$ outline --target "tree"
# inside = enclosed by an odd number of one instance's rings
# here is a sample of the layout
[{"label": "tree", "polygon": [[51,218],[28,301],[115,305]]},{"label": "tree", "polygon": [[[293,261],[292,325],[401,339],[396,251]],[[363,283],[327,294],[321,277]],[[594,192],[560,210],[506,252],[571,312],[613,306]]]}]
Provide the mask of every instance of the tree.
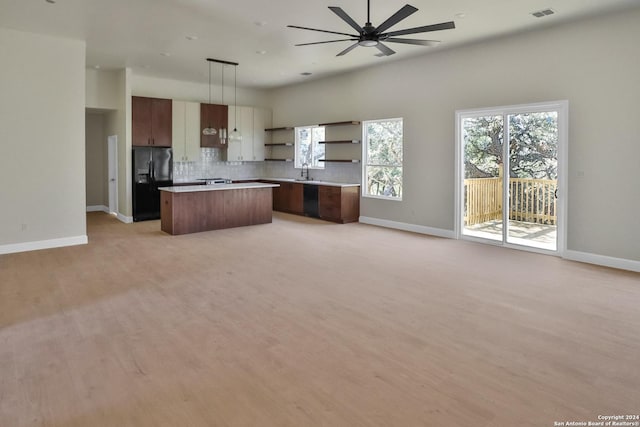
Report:
[{"label": "tree", "polygon": [[[509,177],[517,178],[557,179],[557,144],[558,140],[557,119],[557,113],[553,112],[509,114]],[[503,163],[503,117],[499,115],[465,119],[463,124],[464,140],[464,146],[465,178],[482,178],[499,176],[499,169]]]},{"label": "tree", "polygon": [[367,166],[367,186],[369,194],[396,197],[401,197],[402,191],[403,131],[403,125],[402,120],[390,120],[371,122],[367,123],[366,128],[368,165]]}]

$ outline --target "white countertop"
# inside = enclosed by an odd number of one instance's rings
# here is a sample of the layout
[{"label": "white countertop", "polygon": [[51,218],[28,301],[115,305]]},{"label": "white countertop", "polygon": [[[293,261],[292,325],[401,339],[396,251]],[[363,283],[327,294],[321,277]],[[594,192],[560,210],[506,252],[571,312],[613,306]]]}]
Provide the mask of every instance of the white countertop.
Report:
[{"label": "white countertop", "polygon": [[359,187],[361,184],[346,183],[330,182],[326,181],[310,180],[301,180],[290,178],[262,178],[265,180],[269,181],[284,182],[288,182],[304,184],[319,185],[325,186],[346,187]]},{"label": "white countertop", "polygon": [[192,185],[172,187],[162,187],[158,190],[176,193],[197,192],[223,190],[243,189],[266,188],[280,187],[278,184],[253,182],[249,183],[216,184],[208,185]]}]

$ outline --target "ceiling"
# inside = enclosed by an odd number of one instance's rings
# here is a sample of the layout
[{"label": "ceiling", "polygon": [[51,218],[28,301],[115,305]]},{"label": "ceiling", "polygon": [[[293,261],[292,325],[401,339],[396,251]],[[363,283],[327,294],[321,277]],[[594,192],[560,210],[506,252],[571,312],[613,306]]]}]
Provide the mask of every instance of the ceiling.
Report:
[{"label": "ceiling", "polygon": [[[413,38],[434,39],[443,41],[436,48],[388,43],[398,53],[388,57],[377,57],[377,48],[359,47],[344,56],[335,55],[351,43],[345,42],[298,47],[293,44],[338,39],[343,36],[286,28],[288,24],[349,33],[354,31],[326,7],[339,6],[363,26],[366,19],[366,0],[310,1],[287,0],[50,0],[0,0],[0,27],[84,40],[87,44],[86,66],[107,69],[131,68],[138,74],[206,83],[208,74],[207,56],[240,63],[237,69],[239,87],[271,88],[435,51],[484,39],[533,29],[610,11],[640,6],[640,0],[413,0],[409,3],[420,10],[388,31],[432,24],[454,20],[457,29],[407,36]],[[371,21],[375,27],[403,6],[406,0],[371,0]],[[552,8],[555,14],[540,18],[532,17],[531,12]],[[300,73],[313,73],[306,77]]]}]

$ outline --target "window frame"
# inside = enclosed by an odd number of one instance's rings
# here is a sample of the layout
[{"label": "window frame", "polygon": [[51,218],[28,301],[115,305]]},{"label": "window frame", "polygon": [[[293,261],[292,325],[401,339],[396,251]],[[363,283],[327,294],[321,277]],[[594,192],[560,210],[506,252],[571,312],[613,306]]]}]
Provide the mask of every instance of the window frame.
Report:
[{"label": "window frame", "polygon": [[[400,202],[403,200],[404,192],[404,152],[405,148],[404,143],[404,120],[401,116],[394,118],[390,118],[371,120],[362,121],[362,178],[361,193],[362,197],[367,198],[383,200]],[[367,126],[369,123],[392,122],[394,121],[400,121],[402,130],[402,163],[398,165],[392,164],[369,164],[369,143],[368,139]],[[367,173],[369,167],[399,167],[401,170],[401,196],[398,197],[394,196],[374,195],[368,193],[368,188]]]},{"label": "window frame", "polygon": [[[300,144],[298,135],[300,129],[309,129],[311,141],[311,152],[313,153],[315,146],[321,145],[313,139],[313,128],[322,128],[325,133],[325,139],[326,137],[326,127],[317,125],[309,125],[307,126],[298,126],[294,128],[294,169],[302,169],[303,167],[299,160],[299,148]],[[308,169],[324,170],[325,166],[324,162],[319,162],[316,164],[309,164]],[[322,145],[325,150],[325,154],[322,159],[324,161],[326,154],[326,150],[324,145]]]}]

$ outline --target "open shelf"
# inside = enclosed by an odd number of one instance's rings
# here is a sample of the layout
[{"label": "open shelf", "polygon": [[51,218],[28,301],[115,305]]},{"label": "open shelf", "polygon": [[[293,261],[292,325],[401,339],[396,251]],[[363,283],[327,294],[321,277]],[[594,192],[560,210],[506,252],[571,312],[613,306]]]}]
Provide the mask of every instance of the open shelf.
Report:
[{"label": "open shelf", "polygon": [[288,130],[292,130],[295,128],[291,127],[277,127],[273,128],[266,128],[265,131],[277,131]]},{"label": "open shelf", "polygon": [[358,140],[335,140],[333,141],[320,141],[317,143],[322,144],[358,144],[362,141]]},{"label": "open shelf", "polygon": [[268,146],[292,146],[295,144],[291,143],[266,143],[263,145]]},{"label": "open shelf", "polygon": [[326,126],[324,127],[333,126],[354,125],[359,125],[362,123],[359,121],[344,121],[342,122],[333,122],[320,124],[317,126]]},{"label": "open shelf", "polygon": [[273,159],[275,158],[270,159],[266,158],[265,161],[278,161],[287,162],[291,162],[294,160],[292,159]]},{"label": "open shelf", "polygon": [[360,160],[356,159],[331,159],[333,160],[325,159],[320,159],[317,161],[322,162],[326,162],[347,163],[360,163]]}]

